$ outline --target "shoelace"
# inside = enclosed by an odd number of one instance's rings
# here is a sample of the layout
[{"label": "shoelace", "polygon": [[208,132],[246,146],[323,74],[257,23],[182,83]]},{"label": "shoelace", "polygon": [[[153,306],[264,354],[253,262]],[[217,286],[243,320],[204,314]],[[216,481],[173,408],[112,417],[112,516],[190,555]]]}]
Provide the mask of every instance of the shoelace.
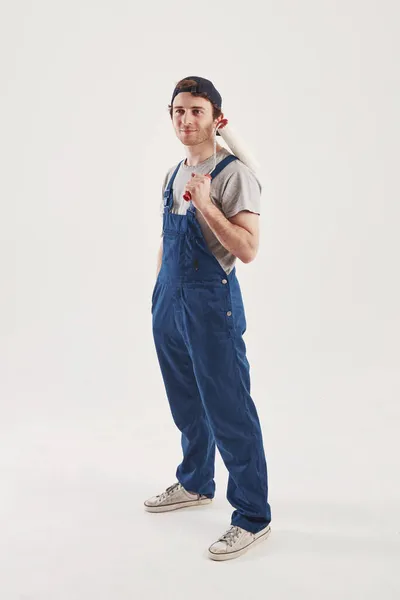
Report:
[{"label": "shoelace", "polygon": [[232,546],[235,542],[239,536],[241,532],[240,528],[236,526],[232,526],[231,528],[220,537],[218,541],[226,542],[228,546]]},{"label": "shoelace", "polygon": [[180,483],[175,483],[166,489],[163,493],[158,496],[157,497],[159,502],[161,502],[168,498],[170,495],[182,487]]}]

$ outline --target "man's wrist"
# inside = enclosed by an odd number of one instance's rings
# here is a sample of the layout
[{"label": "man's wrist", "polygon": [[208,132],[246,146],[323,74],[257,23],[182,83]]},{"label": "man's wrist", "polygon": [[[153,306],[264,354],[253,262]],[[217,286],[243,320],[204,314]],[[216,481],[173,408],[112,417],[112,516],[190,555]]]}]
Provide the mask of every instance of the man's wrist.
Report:
[{"label": "man's wrist", "polygon": [[203,207],[201,211],[204,217],[208,216],[211,212],[212,215],[213,210],[217,209],[218,210],[214,203],[213,202],[211,197],[210,195],[209,200]]}]

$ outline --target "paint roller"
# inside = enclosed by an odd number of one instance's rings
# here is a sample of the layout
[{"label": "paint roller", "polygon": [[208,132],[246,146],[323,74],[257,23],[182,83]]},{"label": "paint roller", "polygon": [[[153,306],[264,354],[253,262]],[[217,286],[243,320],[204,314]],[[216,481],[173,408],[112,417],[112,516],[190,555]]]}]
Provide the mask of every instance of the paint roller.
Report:
[{"label": "paint roller", "polygon": [[[236,131],[229,125],[227,119],[222,119],[216,126],[214,138],[214,165],[212,170],[214,170],[216,166],[216,131],[220,128],[219,134],[227,144],[232,153],[252,171],[256,174],[259,169],[259,164],[244,143]],[[186,192],[182,197],[187,201],[191,201],[191,196],[190,192]],[[211,178],[210,174],[206,175]]]}]

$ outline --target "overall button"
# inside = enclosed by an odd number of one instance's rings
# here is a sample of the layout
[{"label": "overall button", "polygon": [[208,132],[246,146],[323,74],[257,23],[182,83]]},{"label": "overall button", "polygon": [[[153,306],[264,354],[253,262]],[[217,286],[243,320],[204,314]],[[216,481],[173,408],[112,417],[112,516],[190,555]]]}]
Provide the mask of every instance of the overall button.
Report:
[{"label": "overall button", "polygon": [[231,310],[230,312],[229,310],[226,314],[228,315],[226,316],[231,316],[232,314]]},{"label": "overall button", "polygon": [[227,284],[227,280],[225,279],[223,279],[222,282],[222,284]]}]

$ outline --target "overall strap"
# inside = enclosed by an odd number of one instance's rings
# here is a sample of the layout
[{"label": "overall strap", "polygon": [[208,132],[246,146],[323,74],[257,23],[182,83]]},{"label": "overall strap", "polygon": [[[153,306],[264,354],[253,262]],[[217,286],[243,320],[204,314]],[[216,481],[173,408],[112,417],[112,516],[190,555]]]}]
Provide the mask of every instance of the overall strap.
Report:
[{"label": "overall strap", "polygon": [[183,160],[178,163],[178,164],[164,191],[164,207],[169,206],[167,207],[172,207],[173,198],[172,189],[173,183],[181,165],[183,162]]},{"label": "overall strap", "polygon": [[226,157],[216,165],[216,168],[211,172],[211,176],[213,180],[229,163],[230,163],[235,160],[238,160],[238,157],[234,155],[230,155]]}]

